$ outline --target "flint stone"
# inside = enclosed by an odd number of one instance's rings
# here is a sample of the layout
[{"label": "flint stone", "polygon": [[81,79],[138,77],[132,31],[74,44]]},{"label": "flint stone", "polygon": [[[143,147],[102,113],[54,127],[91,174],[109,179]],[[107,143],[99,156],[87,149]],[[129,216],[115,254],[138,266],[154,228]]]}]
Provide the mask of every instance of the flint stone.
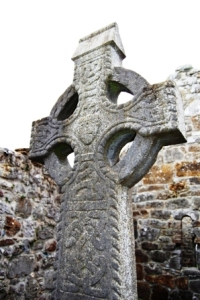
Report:
[{"label": "flint stone", "polygon": [[181,263],[181,250],[174,250],[172,254],[172,258],[171,256],[169,264],[170,268],[171,268],[175,269],[180,270],[182,266]]},{"label": "flint stone", "polygon": [[12,236],[16,235],[19,231],[21,227],[21,225],[17,220],[10,216],[6,216],[5,226],[4,226],[6,234],[6,235],[11,236]]},{"label": "flint stone", "polygon": [[183,273],[184,275],[189,277],[191,279],[198,279],[196,278],[200,279],[200,271],[196,268],[187,268],[186,270],[186,267],[183,271]]},{"label": "flint stone", "polygon": [[34,218],[34,219],[38,220],[42,220],[43,221],[47,213],[46,209],[43,209],[45,208],[41,205],[36,206],[38,207],[33,208],[32,215]]},{"label": "flint stone", "polygon": [[16,256],[20,254],[25,251],[25,245],[22,243],[17,243],[19,244],[15,244],[14,251],[13,250],[13,255]]},{"label": "flint stone", "polygon": [[8,267],[8,278],[13,279],[11,278],[26,276],[24,275],[28,275],[33,271],[35,262],[34,260],[34,256],[28,255],[23,255],[11,261]]},{"label": "flint stone", "polygon": [[153,261],[158,262],[163,262],[167,260],[167,257],[166,252],[161,251],[157,250],[153,251],[152,251],[150,255]]},{"label": "flint stone", "polygon": [[25,299],[37,299],[38,297],[39,288],[38,288],[36,279],[32,278],[34,277],[29,276],[26,284],[26,288]]},{"label": "flint stone", "polygon": [[148,201],[153,200],[155,195],[153,194],[155,193],[146,193],[142,194],[136,195],[136,197],[134,197],[134,201],[135,203],[140,202]]},{"label": "flint stone", "polygon": [[142,245],[142,249],[147,250],[155,250],[159,249],[159,245],[154,243],[148,242],[143,242]]},{"label": "flint stone", "polygon": [[6,297],[5,297],[8,293],[9,284],[9,280],[1,280],[0,283],[0,299],[6,299]]},{"label": "flint stone", "polygon": [[[149,201],[145,203],[146,207],[146,209],[152,209],[152,208],[156,209],[160,210],[158,209],[163,209],[164,205],[163,201],[159,201],[155,200],[156,201]],[[139,204],[137,204],[137,208],[140,209],[145,205],[142,203]]]},{"label": "flint stone", "polygon": [[163,246],[163,250],[166,251],[171,251],[175,249],[176,244],[175,243],[171,243],[171,245],[169,242],[168,244],[164,244]]},{"label": "flint stone", "polygon": [[163,244],[165,243],[169,243],[171,240],[172,239],[166,236],[160,236],[159,239]]},{"label": "flint stone", "polygon": [[52,219],[56,221],[57,223],[59,219],[59,209],[56,207],[53,206],[49,207],[49,208],[47,212],[47,217]]},{"label": "flint stone", "polygon": [[167,226],[167,222],[165,221],[163,221],[155,219],[144,219],[146,220],[141,220],[141,224],[142,224],[145,232],[147,229],[145,227],[149,226],[151,228],[147,228],[150,229],[153,227],[154,228],[165,229]]},{"label": "flint stone", "polygon": [[4,239],[0,240],[0,247],[4,246],[13,245],[14,243],[15,242],[11,239]]},{"label": "flint stone", "polygon": [[140,231],[140,237],[144,239],[150,241],[154,241],[158,239],[156,238],[158,238],[160,234],[160,230],[156,228],[152,228],[148,227],[149,228],[142,228]]},{"label": "flint stone", "polygon": [[152,218],[161,219],[169,219],[171,215],[171,211],[167,210],[155,210],[151,212],[151,216]]},{"label": "flint stone", "polygon": [[12,208],[7,205],[1,201],[0,204],[0,214],[6,214],[13,215],[13,213]]},{"label": "flint stone", "polygon": [[10,182],[1,178],[0,179],[0,187],[4,189],[9,190],[11,191],[13,188],[13,184]]},{"label": "flint stone", "polygon": [[11,290],[18,295],[23,295],[25,291],[25,283],[24,282],[20,282],[16,284],[12,286],[11,285]]},{"label": "flint stone", "polygon": [[180,198],[179,200],[178,198],[174,200],[168,200],[166,204],[166,207],[169,209],[176,210],[174,209],[185,208],[189,208],[190,206],[190,204],[188,200],[184,198]]},{"label": "flint stone", "polygon": [[39,230],[38,231],[38,237],[43,240],[52,238],[54,236],[54,232],[53,228],[49,227],[45,227]]},{"label": "flint stone", "polygon": [[56,241],[54,240],[50,240],[52,241],[48,241],[45,245],[45,250],[48,252],[52,252],[56,250]]},{"label": "flint stone", "polygon": [[193,234],[197,236],[198,237],[200,237],[200,227],[195,227],[197,228],[193,228]]},{"label": "flint stone", "polygon": [[14,245],[9,245],[11,246],[7,246],[0,248],[0,252],[6,257],[10,257],[8,258],[12,257],[15,251],[15,249]]},{"label": "flint stone", "polygon": [[49,256],[47,252],[46,254],[44,251],[44,255],[47,257],[43,258],[42,264],[43,268],[48,268],[53,267],[55,261],[55,257],[53,255]]},{"label": "flint stone", "polygon": [[23,218],[27,218],[31,215],[32,209],[32,205],[30,200],[23,197],[22,197],[18,199],[17,204],[15,211],[16,214]]},{"label": "flint stone", "polygon": [[47,270],[49,271],[45,271],[45,276],[44,274],[45,282],[45,288],[49,290],[53,290],[54,289],[53,278],[54,271],[52,270]]},{"label": "flint stone", "polygon": [[17,179],[19,178],[19,174],[17,168],[9,166],[7,166],[6,170],[5,167],[0,166],[0,177],[8,179]]},{"label": "flint stone", "polygon": [[154,264],[156,263],[152,264],[153,263],[149,264],[144,267],[145,271],[148,275],[155,275],[162,274],[162,270],[160,266],[161,265]]},{"label": "flint stone", "polygon": [[31,240],[35,240],[36,238],[36,222],[35,222],[30,219],[26,219],[22,221],[23,225],[23,231],[24,237],[29,239]]}]

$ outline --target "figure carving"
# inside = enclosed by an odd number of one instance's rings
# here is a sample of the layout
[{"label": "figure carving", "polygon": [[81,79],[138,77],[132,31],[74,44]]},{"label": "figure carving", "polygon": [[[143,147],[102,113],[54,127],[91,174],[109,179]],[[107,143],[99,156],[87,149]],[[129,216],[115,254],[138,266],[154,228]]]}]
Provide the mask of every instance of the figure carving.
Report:
[{"label": "figure carving", "polygon": [[[80,40],[79,45],[73,57],[75,64],[74,78],[73,83],[58,100],[48,117],[33,123],[30,158],[44,163],[53,179],[61,186],[62,200],[57,233],[58,246],[55,267],[55,275],[53,299],[88,300],[102,299],[113,300],[137,300],[132,211],[131,201],[128,196],[128,190],[144,176],[154,162],[158,153],[162,146],[177,143],[185,142],[181,98],[173,82],[169,81],[151,86],[143,77],[132,71],[124,69],[121,65],[125,55],[116,22]],[[117,105],[117,99],[121,91],[134,95],[132,100],[124,104]],[[133,142],[126,155],[120,159],[119,154],[124,145],[129,142]],[[67,157],[72,151],[75,155],[75,162],[72,168],[69,163]]]}]

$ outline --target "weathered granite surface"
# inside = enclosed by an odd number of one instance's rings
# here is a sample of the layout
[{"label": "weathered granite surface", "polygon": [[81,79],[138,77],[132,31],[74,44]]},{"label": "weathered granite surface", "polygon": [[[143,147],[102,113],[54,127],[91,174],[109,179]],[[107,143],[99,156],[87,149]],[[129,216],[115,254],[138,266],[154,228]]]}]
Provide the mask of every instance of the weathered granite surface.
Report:
[{"label": "weathered granite surface", "polygon": [[[37,161],[43,161],[53,179],[62,187],[61,212],[58,226],[57,239],[58,243],[55,268],[55,289],[52,295],[54,299],[86,300],[97,299],[112,299],[137,300],[135,265],[132,208],[131,199],[128,195],[128,190],[144,176],[155,161],[158,151],[165,145],[185,142],[182,106],[180,95],[173,82],[169,81],[151,86],[139,74],[121,67],[122,60],[125,56],[124,51],[116,23],[111,25],[80,40],[79,45],[73,57],[75,63],[74,82],[59,99],[53,108],[49,117],[43,119],[33,123],[30,158]],[[134,96],[132,100],[122,105],[117,105],[117,97],[122,90]],[[119,153],[123,146],[129,141],[133,141],[132,145],[126,155],[119,159]],[[72,169],[69,163],[67,157],[73,150],[75,154],[75,163]]]}]

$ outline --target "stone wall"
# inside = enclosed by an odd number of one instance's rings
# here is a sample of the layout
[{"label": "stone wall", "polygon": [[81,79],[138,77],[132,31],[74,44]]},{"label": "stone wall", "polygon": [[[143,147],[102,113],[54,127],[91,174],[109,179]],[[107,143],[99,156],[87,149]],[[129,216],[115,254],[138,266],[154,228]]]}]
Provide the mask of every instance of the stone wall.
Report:
[{"label": "stone wall", "polygon": [[[176,81],[184,102],[185,118],[188,144],[165,147],[161,151],[155,164],[148,173],[130,192],[133,202],[133,210],[136,245],[137,270],[139,299],[163,300],[168,299],[175,300],[184,299],[190,300],[200,299],[200,221],[199,217],[200,189],[200,71],[194,69],[190,66],[184,66],[176,71],[170,78]],[[55,226],[59,216],[60,197],[56,185],[49,177],[42,165],[30,162],[27,157],[27,150],[23,149],[13,152],[6,149],[0,149],[0,299],[15,300],[33,299],[48,300],[52,289],[53,267],[56,245]]]},{"label": "stone wall", "polygon": [[14,153],[6,149],[0,149],[0,299],[16,300],[33,299],[50,299],[49,295],[52,288],[52,283],[53,265],[56,245],[55,230],[55,226],[59,216],[59,212],[60,198],[55,184],[46,173],[42,165],[30,162],[27,157],[27,149],[22,149]]},{"label": "stone wall", "polygon": [[163,300],[168,299],[176,300],[181,299],[189,300],[200,299],[200,190],[200,71],[187,65],[177,69],[175,74],[169,78],[175,80],[183,99],[187,137],[188,143],[180,145],[164,147],[159,154],[156,162],[149,172],[132,190],[134,224],[136,241],[136,253],[138,284],[139,299]]}]

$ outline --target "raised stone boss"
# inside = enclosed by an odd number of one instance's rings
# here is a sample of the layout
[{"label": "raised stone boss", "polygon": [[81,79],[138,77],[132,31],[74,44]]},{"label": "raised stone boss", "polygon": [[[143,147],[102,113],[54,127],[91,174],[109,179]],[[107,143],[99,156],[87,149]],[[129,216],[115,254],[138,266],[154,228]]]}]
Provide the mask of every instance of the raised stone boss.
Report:
[{"label": "raised stone boss", "polygon": [[[79,44],[72,58],[75,64],[74,79],[72,84],[59,98],[48,117],[33,123],[32,132],[30,158],[40,162],[44,162],[51,176],[61,188],[62,198],[59,223],[57,229],[57,238],[58,244],[56,257],[53,299],[86,300],[99,299],[120,300],[137,300],[137,294],[134,249],[133,224],[131,200],[128,196],[128,190],[144,176],[155,161],[158,153],[162,146],[185,142],[182,106],[181,99],[174,83],[170,81],[150,86],[145,79],[135,72],[121,67],[125,55],[116,22],[80,40]],[[121,91],[132,94],[132,99],[125,104],[117,105],[117,98]],[[124,145],[131,141],[132,145],[124,157],[119,158],[120,151]],[[72,151],[75,155],[75,162],[72,168],[69,163],[67,157]]]}]

